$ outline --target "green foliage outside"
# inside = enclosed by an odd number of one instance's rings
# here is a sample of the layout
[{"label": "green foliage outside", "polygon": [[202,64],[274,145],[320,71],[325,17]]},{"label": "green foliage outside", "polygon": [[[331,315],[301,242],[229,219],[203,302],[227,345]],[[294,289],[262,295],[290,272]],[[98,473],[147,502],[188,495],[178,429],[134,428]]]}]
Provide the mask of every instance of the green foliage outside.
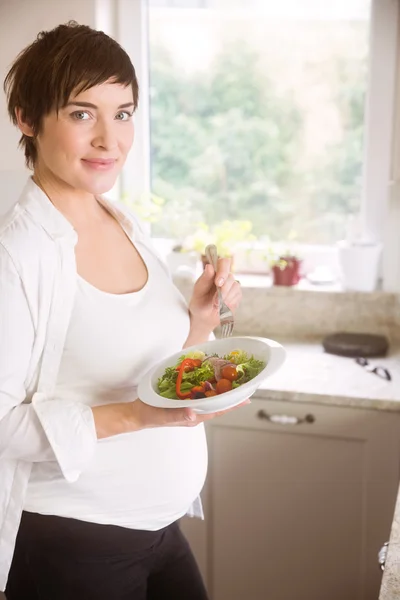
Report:
[{"label": "green foliage outside", "polygon": [[228,220],[252,221],[252,234],[259,238],[285,240],[296,236],[296,240],[314,243],[332,243],[343,237],[346,215],[357,210],[360,202],[364,107],[366,80],[366,61],[336,59],[331,67],[336,87],[336,101],[344,132],[341,140],[325,149],[312,166],[302,164],[304,125],[304,115],[294,93],[280,92],[266,74],[256,52],[243,41],[226,46],[208,71],[189,75],[178,68],[165,47],[153,43],[151,47],[151,130],[152,190],[165,201],[153,225],[153,235],[181,239],[194,233],[200,223],[211,225]]}]

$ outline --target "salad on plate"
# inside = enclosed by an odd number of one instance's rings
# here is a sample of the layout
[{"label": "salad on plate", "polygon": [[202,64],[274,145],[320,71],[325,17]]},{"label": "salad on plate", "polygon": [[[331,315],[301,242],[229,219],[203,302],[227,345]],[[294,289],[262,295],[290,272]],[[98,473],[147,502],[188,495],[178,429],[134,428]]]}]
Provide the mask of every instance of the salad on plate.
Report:
[{"label": "salad on plate", "polygon": [[220,356],[216,354],[208,355],[199,350],[190,352],[180,357],[176,365],[166,368],[163,375],[158,379],[157,392],[164,398],[180,400],[208,398],[219,395],[235,389],[248,382],[259,374],[266,366],[265,362],[257,359],[242,350],[237,349],[224,356]]}]

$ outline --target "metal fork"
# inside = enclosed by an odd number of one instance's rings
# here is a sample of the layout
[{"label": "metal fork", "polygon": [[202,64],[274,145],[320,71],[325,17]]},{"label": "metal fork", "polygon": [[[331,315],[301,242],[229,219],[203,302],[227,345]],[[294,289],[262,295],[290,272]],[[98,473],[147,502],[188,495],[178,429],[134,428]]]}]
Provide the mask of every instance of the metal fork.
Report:
[{"label": "metal fork", "polygon": [[[221,328],[221,337],[224,338],[231,336],[233,331],[234,323],[234,317],[232,312],[223,300],[221,291],[219,287],[217,287],[218,300],[219,304],[219,312]],[[218,254],[216,246],[212,244],[207,246],[205,250],[205,254],[208,260],[213,267],[216,273],[217,272],[218,258]]]}]

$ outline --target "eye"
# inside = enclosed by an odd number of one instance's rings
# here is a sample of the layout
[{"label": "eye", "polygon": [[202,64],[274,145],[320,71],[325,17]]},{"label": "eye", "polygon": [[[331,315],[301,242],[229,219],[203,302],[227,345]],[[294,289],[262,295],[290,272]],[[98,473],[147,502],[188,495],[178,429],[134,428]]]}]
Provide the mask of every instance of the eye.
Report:
[{"label": "eye", "polygon": [[89,119],[90,117],[89,113],[85,111],[76,111],[72,113],[71,112],[71,117],[76,120],[84,121]]},{"label": "eye", "polygon": [[131,119],[133,115],[134,114],[127,111],[121,111],[115,116],[116,120],[125,121],[127,121]]}]

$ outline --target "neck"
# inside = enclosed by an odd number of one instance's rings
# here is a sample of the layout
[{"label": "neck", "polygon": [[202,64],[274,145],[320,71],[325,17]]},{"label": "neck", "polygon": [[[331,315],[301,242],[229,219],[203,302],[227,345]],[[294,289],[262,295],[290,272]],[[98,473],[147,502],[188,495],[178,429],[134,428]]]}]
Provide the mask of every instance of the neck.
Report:
[{"label": "neck", "polygon": [[87,224],[100,217],[103,211],[101,206],[96,199],[94,195],[82,190],[76,189],[55,177],[40,170],[40,168],[36,168],[33,175],[33,180],[42,190],[51,202],[73,226],[78,228]]}]

